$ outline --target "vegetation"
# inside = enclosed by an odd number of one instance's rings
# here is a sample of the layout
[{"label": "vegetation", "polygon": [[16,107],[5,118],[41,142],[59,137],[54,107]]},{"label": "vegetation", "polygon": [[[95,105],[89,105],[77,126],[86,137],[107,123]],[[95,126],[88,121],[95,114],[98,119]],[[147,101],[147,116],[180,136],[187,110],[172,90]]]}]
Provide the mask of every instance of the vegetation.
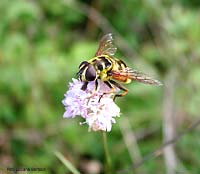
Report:
[{"label": "vegetation", "polygon": [[[163,87],[150,86],[133,82],[127,86],[129,90],[128,95],[116,101],[121,110],[121,116],[113,126],[112,131],[107,134],[108,143],[113,167],[115,172],[126,169],[126,173],[153,173],[157,174],[169,172],[170,168],[166,161],[166,154],[155,158],[151,158],[143,163],[134,171],[129,167],[151,152],[160,147],[164,140],[168,141],[167,136],[171,127],[173,131],[171,137],[186,129],[199,118],[200,88],[200,27],[199,23],[200,15],[200,2],[196,0],[161,1],[157,0],[153,1],[135,1],[127,0],[119,1],[95,0],[91,1],[75,0],[38,1],[24,0],[0,0],[0,7],[0,106],[0,168],[6,170],[7,167],[39,167],[47,169],[38,173],[47,173],[66,174],[70,173],[69,169],[56,157],[55,152],[62,156],[78,170],[82,173],[95,173],[90,167],[96,166],[96,173],[104,173],[104,153],[100,132],[89,132],[86,125],[79,126],[80,118],[68,119],[63,118],[64,108],[61,102],[72,78],[75,78],[80,62],[92,58],[97,48],[99,39],[104,33],[113,32],[118,50],[116,56],[126,62],[129,66],[142,71],[158,79],[164,83]],[[200,128],[196,127],[177,140],[173,151],[176,158],[174,163],[177,173],[200,174]],[[130,139],[130,144],[125,140]]]}]

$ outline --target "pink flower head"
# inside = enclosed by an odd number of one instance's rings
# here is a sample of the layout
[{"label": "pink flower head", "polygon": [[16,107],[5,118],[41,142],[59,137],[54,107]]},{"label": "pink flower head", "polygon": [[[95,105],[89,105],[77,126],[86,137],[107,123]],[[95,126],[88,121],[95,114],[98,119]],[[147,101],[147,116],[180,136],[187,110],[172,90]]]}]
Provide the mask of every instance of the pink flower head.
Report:
[{"label": "pink flower head", "polygon": [[[96,131],[100,130],[107,131],[111,131],[112,125],[112,123],[115,123],[115,117],[119,116],[120,114],[120,108],[114,103],[113,98],[114,93],[107,93],[112,90],[106,85],[106,84],[99,80],[97,84],[101,87],[97,90],[95,90],[95,82],[93,81],[88,83],[87,89],[85,91],[80,88],[83,86],[83,82],[76,79],[72,79],[73,82],[69,84],[69,89],[64,96],[66,96],[65,97],[62,102],[65,107],[65,112],[63,116],[64,118],[68,118],[72,117],[73,118],[76,116],[80,116],[84,118],[86,123],[88,124],[90,130]],[[118,91],[118,89],[115,90]]]}]

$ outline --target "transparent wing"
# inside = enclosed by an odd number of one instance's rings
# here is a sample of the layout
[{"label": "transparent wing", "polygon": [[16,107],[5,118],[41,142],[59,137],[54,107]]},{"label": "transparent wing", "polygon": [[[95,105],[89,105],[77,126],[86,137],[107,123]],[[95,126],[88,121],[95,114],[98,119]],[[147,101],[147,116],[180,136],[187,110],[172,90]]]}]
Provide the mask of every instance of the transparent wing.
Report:
[{"label": "transparent wing", "polygon": [[137,81],[145,84],[156,85],[161,85],[163,84],[159,81],[143,73],[136,70],[134,70],[128,67],[126,67],[125,71],[114,71],[113,70],[112,75],[114,79],[118,79],[122,78],[121,79],[125,78]]},{"label": "transparent wing", "polygon": [[96,56],[104,55],[108,55],[113,56],[115,53],[117,49],[113,44],[113,38],[112,33],[110,33],[105,35],[101,38],[98,49],[95,55]]}]

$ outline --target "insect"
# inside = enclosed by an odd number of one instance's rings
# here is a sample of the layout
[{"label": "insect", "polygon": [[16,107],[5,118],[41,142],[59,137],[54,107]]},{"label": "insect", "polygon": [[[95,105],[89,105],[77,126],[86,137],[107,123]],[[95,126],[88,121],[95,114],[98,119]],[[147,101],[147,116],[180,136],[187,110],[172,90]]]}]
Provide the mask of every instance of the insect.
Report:
[{"label": "insect", "polygon": [[121,60],[114,57],[113,57],[117,49],[114,45],[113,42],[113,37],[111,33],[110,33],[103,36],[100,41],[99,46],[94,58],[91,59],[87,61],[83,61],[79,66],[78,76],[80,80],[84,82],[84,83],[81,89],[86,91],[88,83],[92,81],[95,81],[95,90],[99,89],[98,88],[98,78],[102,81],[107,85],[108,85],[111,90],[107,93],[112,93],[116,91],[116,87],[124,92],[114,94],[114,98],[123,96],[127,94],[128,93],[128,89],[121,84],[127,84],[133,81],[137,81],[143,83],[153,85],[161,85],[161,82],[150,77],[140,72],[129,67]]}]

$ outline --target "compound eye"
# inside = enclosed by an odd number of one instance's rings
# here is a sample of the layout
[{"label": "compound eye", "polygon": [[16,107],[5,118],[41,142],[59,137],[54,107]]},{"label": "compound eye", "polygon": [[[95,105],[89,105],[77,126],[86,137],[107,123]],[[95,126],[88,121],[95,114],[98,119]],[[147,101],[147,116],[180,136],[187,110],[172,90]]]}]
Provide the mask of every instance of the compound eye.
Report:
[{"label": "compound eye", "polygon": [[86,71],[85,75],[85,79],[88,81],[94,81],[96,78],[96,71],[94,67],[95,66],[89,65]]}]

